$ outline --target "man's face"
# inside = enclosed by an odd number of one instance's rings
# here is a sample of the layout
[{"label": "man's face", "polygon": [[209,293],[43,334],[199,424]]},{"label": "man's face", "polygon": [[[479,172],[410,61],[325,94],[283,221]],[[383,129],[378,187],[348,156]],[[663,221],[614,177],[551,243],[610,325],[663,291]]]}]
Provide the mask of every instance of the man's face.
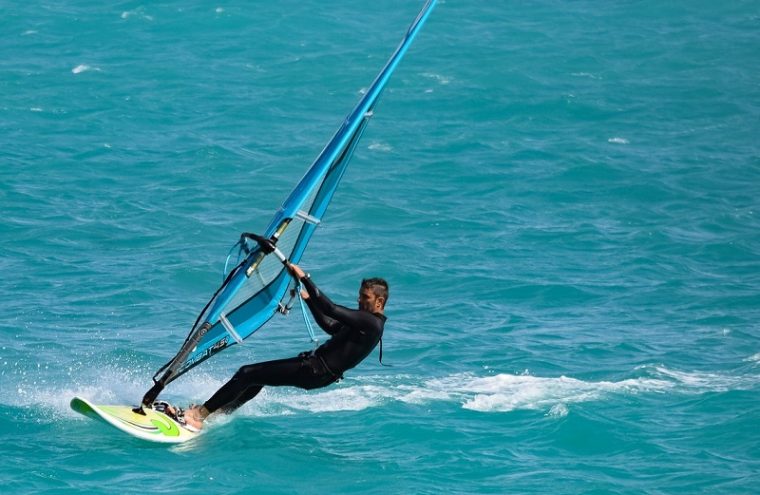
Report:
[{"label": "man's face", "polygon": [[358,299],[358,305],[360,310],[367,311],[373,313],[380,311],[382,308],[382,298],[377,298],[377,297],[370,288],[360,288]]}]

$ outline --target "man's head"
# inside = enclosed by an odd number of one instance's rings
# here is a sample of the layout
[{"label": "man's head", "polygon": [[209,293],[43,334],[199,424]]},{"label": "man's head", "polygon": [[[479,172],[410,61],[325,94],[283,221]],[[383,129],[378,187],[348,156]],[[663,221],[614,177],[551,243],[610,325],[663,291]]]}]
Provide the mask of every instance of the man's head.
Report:
[{"label": "man's head", "polygon": [[383,313],[385,305],[388,299],[388,284],[383,278],[370,278],[368,279],[363,279],[360,288],[358,300],[359,309],[373,313]]}]

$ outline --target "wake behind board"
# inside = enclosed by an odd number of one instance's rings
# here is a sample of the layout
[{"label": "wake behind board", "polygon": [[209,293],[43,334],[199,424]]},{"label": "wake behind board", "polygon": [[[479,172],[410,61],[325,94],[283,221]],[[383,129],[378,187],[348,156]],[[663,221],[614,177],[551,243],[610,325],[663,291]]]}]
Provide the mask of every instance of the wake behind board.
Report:
[{"label": "wake behind board", "polygon": [[75,411],[91,418],[102,421],[128,434],[144,440],[163,443],[181,443],[196,437],[198,433],[187,429],[183,425],[164,413],[148,408],[144,408],[145,414],[134,413],[132,406],[118,405],[96,405],[81,397],[74,397],[70,403],[71,408]]}]

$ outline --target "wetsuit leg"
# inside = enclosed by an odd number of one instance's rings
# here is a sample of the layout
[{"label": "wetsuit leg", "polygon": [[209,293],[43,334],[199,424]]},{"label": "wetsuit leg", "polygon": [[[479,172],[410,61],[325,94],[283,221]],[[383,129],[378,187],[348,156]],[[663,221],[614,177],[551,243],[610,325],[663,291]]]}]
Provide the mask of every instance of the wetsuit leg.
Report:
[{"label": "wetsuit leg", "polygon": [[231,412],[256,396],[264,386],[291,386],[308,389],[323,387],[333,382],[336,378],[323,367],[316,358],[299,357],[285,359],[247,365],[240,368],[231,379],[214,394],[204,405],[211,412],[221,409],[225,412]]}]

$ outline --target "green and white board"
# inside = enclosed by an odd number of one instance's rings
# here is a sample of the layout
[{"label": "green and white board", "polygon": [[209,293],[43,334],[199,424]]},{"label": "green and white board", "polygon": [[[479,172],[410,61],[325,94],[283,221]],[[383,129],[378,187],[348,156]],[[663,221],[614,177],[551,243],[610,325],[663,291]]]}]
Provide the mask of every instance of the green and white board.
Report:
[{"label": "green and white board", "polygon": [[167,415],[149,408],[144,408],[144,414],[134,412],[132,406],[118,405],[96,405],[81,397],[74,397],[70,403],[71,408],[75,411],[84,415],[104,422],[122,431],[140,439],[163,443],[181,443],[196,437],[198,433],[188,429]]}]

